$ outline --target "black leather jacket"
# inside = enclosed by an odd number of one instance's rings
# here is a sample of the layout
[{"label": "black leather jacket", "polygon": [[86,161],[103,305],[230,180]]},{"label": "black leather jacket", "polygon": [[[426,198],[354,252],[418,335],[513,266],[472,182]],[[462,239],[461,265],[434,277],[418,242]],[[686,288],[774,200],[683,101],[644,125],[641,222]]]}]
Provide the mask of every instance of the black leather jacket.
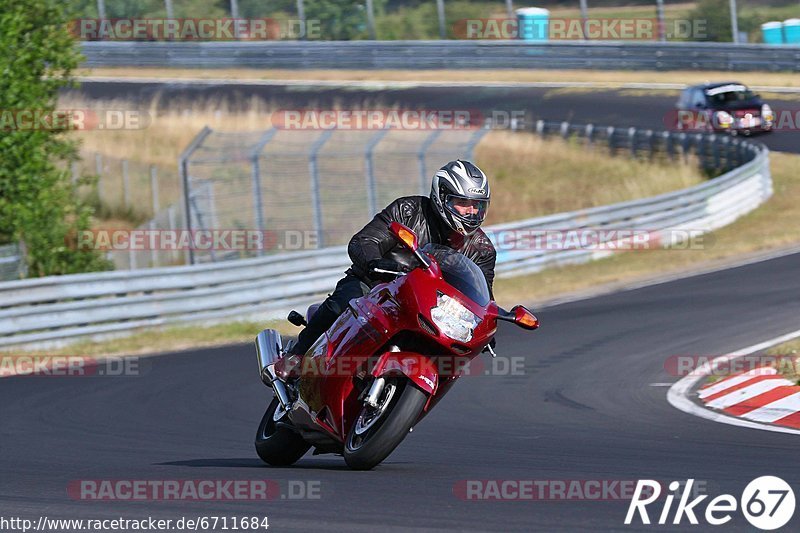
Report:
[{"label": "black leather jacket", "polygon": [[392,221],[400,222],[411,229],[416,233],[420,248],[430,242],[446,245],[462,253],[474,261],[483,272],[491,293],[493,283],[496,258],[495,247],[481,229],[466,238],[453,231],[443,223],[430,198],[422,196],[410,196],[397,199],[374,217],[365,227],[354,235],[348,244],[348,252],[353,264],[347,272],[356,276],[371,287],[379,281],[369,277],[368,263],[374,259],[389,258],[409,266],[415,263],[413,256],[400,244],[389,230],[389,226]]}]

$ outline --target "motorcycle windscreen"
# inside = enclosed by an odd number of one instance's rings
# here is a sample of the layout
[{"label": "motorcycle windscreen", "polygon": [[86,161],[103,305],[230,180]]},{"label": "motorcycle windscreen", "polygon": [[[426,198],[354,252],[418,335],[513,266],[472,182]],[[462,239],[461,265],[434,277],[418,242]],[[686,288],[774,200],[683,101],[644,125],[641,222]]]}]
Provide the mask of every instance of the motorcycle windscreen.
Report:
[{"label": "motorcycle windscreen", "polygon": [[459,291],[479,305],[486,306],[491,298],[487,283],[483,272],[471,259],[449,247],[440,244],[428,243],[421,250],[435,259],[441,267],[443,279]]}]

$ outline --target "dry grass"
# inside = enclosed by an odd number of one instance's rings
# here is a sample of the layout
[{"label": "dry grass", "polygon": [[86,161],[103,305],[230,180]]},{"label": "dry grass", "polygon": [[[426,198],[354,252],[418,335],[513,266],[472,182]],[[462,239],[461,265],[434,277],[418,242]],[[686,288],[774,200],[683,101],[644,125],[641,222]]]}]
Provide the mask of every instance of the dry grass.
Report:
[{"label": "dry grass", "polygon": [[800,385],[800,339],[796,339],[773,347],[766,351],[767,355],[781,356],[780,360],[776,365],[779,373],[787,379],[799,385]]},{"label": "dry grass", "polygon": [[[602,148],[586,149],[582,143],[540,138],[534,134],[492,130],[476,146],[476,162],[492,176],[493,205],[503,207],[490,209],[488,223],[506,222],[546,214],[600,205],[649,196],[686,187],[700,182],[702,178],[695,165],[633,160],[624,155],[612,157]],[[93,169],[93,153],[98,152],[107,158],[130,160],[131,197],[135,206],[149,206],[150,186],[147,166],[152,164],[160,167],[160,198],[162,207],[179,199],[180,187],[175,169],[179,155],[205,125],[220,131],[262,131],[271,125],[271,106],[260,99],[254,99],[246,105],[247,112],[233,111],[218,103],[188,104],[184,107],[161,109],[155,100],[147,108],[151,123],[144,129],[113,131],[101,130],[72,132],[81,141],[83,153],[90,157],[85,167]],[[102,204],[107,207],[101,214],[123,220],[119,207],[122,185],[118,163],[114,163],[112,171],[104,178]],[[100,108],[130,109],[131,105],[122,100],[99,103]],[[87,107],[86,103],[63,101],[61,107]],[[423,138],[429,132],[418,132]]]},{"label": "dry grass", "polygon": [[500,305],[524,301],[545,301],[566,293],[590,289],[599,285],[629,282],[661,274],[678,273],[707,264],[751,253],[781,248],[800,242],[800,204],[796,201],[800,196],[800,155],[772,152],[771,156],[774,185],[774,196],[762,206],[730,225],[709,234],[703,238],[703,247],[699,249],[667,249],[636,251],[620,253],[605,259],[589,263],[550,269],[531,275],[498,280],[495,285],[495,295]]},{"label": "dry grass", "polygon": [[[270,127],[270,109],[262,99],[254,98],[247,103],[248,112],[235,112],[226,107],[225,103],[209,102],[203,105],[191,104],[164,109],[160,108],[158,99],[152,100],[146,108],[138,110],[146,114],[147,126],[139,129],[111,130],[89,130],[72,132],[82,143],[82,151],[86,153],[98,152],[119,159],[125,158],[136,162],[175,167],[179,156],[204,126],[223,131],[249,131],[264,130]],[[134,109],[132,103],[122,100],[93,101],[90,105],[84,101],[61,98],[59,108],[90,108],[99,112],[104,109]]]},{"label": "dry grass", "polygon": [[99,68],[82,70],[78,75],[112,77],[121,79],[128,78],[241,79],[268,80],[332,81],[361,81],[374,82],[376,86],[384,82],[400,82],[411,83],[421,81],[474,82],[592,82],[612,88],[629,83],[680,83],[689,84],[709,81],[734,79],[749,85],[800,87],[800,76],[790,72],[742,72],[732,73],[728,71],[670,71],[666,72],[636,71],[558,70],[502,69],[454,70],[299,70],[277,69],[211,69]]},{"label": "dry grass", "polygon": [[622,156],[610,157],[604,148],[587,149],[582,141],[567,142],[556,138],[545,139],[533,134],[496,131],[485,136],[475,150],[476,163],[490,173],[492,181],[492,203],[487,220],[489,224],[523,219],[541,215],[574,210],[650,196],[687,187],[702,182],[702,177],[694,165],[635,160]]}]

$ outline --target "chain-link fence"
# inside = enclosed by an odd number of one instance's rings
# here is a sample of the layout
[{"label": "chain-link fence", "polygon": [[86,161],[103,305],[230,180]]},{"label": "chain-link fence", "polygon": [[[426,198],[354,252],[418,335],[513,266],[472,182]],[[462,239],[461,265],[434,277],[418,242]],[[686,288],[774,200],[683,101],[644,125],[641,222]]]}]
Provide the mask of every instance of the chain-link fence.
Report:
[{"label": "chain-link fence", "polygon": [[[480,128],[417,130],[403,129],[361,130],[340,129],[288,130],[275,128],[265,131],[226,133],[204,128],[179,158],[180,181],[175,177],[170,187],[183,192],[137,228],[151,237],[143,246],[123,246],[108,253],[119,270],[230,260],[293,250],[305,250],[345,244],[376,213],[399,196],[428,193],[432,173],[445,162],[457,158],[471,158],[474,147],[490,129]],[[613,155],[653,159],[695,161],[710,176],[717,176],[752,159],[751,144],[727,135],[704,135],[699,133],[645,130],[529,120],[515,123],[513,129],[579,142],[586,149],[602,149]],[[258,234],[260,241],[232,242],[225,233]],[[205,234],[205,242],[201,244],[198,234]]]},{"label": "chain-link fence", "polygon": [[[306,130],[300,131],[276,129],[250,133],[225,133],[204,129],[181,158],[187,212],[191,213],[189,230],[247,229],[264,232],[275,240],[271,249],[284,250],[296,241],[302,248],[342,245],[378,211],[400,196],[427,193],[431,173],[443,163],[457,157],[470,158],[475,145],[488,129],[440,130]],[[188,262],[204,262],[263,254],[265,250],[240,250],[233,252],[192,250]]]}]

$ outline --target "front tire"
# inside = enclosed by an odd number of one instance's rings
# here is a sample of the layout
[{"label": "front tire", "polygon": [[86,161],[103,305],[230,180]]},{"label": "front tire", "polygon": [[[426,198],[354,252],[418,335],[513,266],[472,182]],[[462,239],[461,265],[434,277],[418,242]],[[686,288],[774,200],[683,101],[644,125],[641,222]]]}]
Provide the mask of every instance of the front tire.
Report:
[{"label": "front tire", "polygon": [[383,461],[402,441],[421,414],[428,397],[405,378],[387,380],[378,409],[364,405],[346,438],[343,455],[348,467],[358,470],[369,470]]},{"label": "front tire", "polygon": [[311,446],[296,433],[286,427],[277,427],[277,422],[288,419],[277,398],[273,398],[259,425],[255,441],[255,446],[258,456],[266,463],[273,466],[287,466],[293,464],[303,456]]}]

